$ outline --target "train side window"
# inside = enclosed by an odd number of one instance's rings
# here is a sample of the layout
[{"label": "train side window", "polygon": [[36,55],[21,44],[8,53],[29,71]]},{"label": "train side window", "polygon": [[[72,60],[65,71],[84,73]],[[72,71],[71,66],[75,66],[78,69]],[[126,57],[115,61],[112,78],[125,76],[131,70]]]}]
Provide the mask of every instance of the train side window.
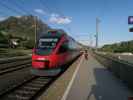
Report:
[{"label": "train side window", "polygon": [[59,53],[63,53],[67,51],[68,50],[68,46],[65,42],[65,44],[61,45],[59,49]]}]

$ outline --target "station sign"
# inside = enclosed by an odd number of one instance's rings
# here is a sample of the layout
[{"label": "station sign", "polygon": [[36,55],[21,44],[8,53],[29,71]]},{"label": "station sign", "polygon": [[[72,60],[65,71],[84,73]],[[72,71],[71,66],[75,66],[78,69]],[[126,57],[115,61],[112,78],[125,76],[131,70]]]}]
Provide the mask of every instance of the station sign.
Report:
[{"label": "station sign", "polygon": [[133,25],[133,16],[129,16],[128,19],[128,23],[129,25]]},{"label": "station sign", "polygon": [[133,32],[133,27],[131,27],[130,29],[129,27],[129,32]]},{"label": "station sign", "polygon": [[129,28],[129,32],[133,32],[133,16],[128,16],[128,22]]}]

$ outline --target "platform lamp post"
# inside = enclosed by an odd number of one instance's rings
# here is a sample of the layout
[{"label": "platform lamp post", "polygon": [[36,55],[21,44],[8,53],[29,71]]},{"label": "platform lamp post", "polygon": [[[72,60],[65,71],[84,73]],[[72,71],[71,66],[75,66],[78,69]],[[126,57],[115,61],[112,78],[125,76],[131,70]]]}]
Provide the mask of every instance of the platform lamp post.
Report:
[{"label": "platform lamp post", "polygon": [[37,39],[37,18],[38,20],[37,16],[34,16],[34,25],[35,31],[34,29],[35,33],[35,37],[34,35],[35,39],[35,43],[34,47],[36,47]]},{"label": "platform lamp post", "polygon": [[96,52],[98,48],[98,41],[99,37],[98,39],[99,29],[99,25],[100,21],[98,17],[96,19],[96,32],[95,36],[96,40]]}]

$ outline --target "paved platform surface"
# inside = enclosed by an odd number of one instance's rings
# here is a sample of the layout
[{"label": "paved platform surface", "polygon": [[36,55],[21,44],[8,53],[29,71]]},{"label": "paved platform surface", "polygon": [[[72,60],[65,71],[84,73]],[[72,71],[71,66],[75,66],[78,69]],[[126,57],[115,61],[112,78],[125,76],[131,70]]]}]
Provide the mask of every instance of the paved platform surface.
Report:
[{"label": "paved platform surface", "polygon": [[128,97],[133,96],[133,93],[118,79],[113,76],[111,72],[110,72],[103,66],[98,62],[90,55],[87,57],[89,57],[87,61],[86,59],[85,61],[84,56],[83,56],[77,67],[75,72],[74,73],[71,81],[70,81],[68,86],[62,97],[62,100],[128,100]]}]

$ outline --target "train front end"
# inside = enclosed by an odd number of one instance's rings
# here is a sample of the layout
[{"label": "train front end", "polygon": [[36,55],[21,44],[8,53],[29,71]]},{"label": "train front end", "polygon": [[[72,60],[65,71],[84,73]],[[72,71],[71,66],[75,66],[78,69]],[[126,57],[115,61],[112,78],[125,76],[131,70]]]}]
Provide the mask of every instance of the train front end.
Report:
[{"label": "train front end", "polygon": [[43,36],[45,37],[40,38],[36,46],[33,50],[32,57],[32,66],[31,73],[38,76],[48,76],[52,75],[52,76],[57,74],[61,71],[60,70],[58,67],[57,69],[58,65],[57,65],[59,61],[58,62],[58,57],[55,53],[55,51],[57,47],[58,41],[59,43],[59,38],[55,37],[57,36],[51,35],[53,36],[49,35],[52,33],[48,33],[50,34]]}]

